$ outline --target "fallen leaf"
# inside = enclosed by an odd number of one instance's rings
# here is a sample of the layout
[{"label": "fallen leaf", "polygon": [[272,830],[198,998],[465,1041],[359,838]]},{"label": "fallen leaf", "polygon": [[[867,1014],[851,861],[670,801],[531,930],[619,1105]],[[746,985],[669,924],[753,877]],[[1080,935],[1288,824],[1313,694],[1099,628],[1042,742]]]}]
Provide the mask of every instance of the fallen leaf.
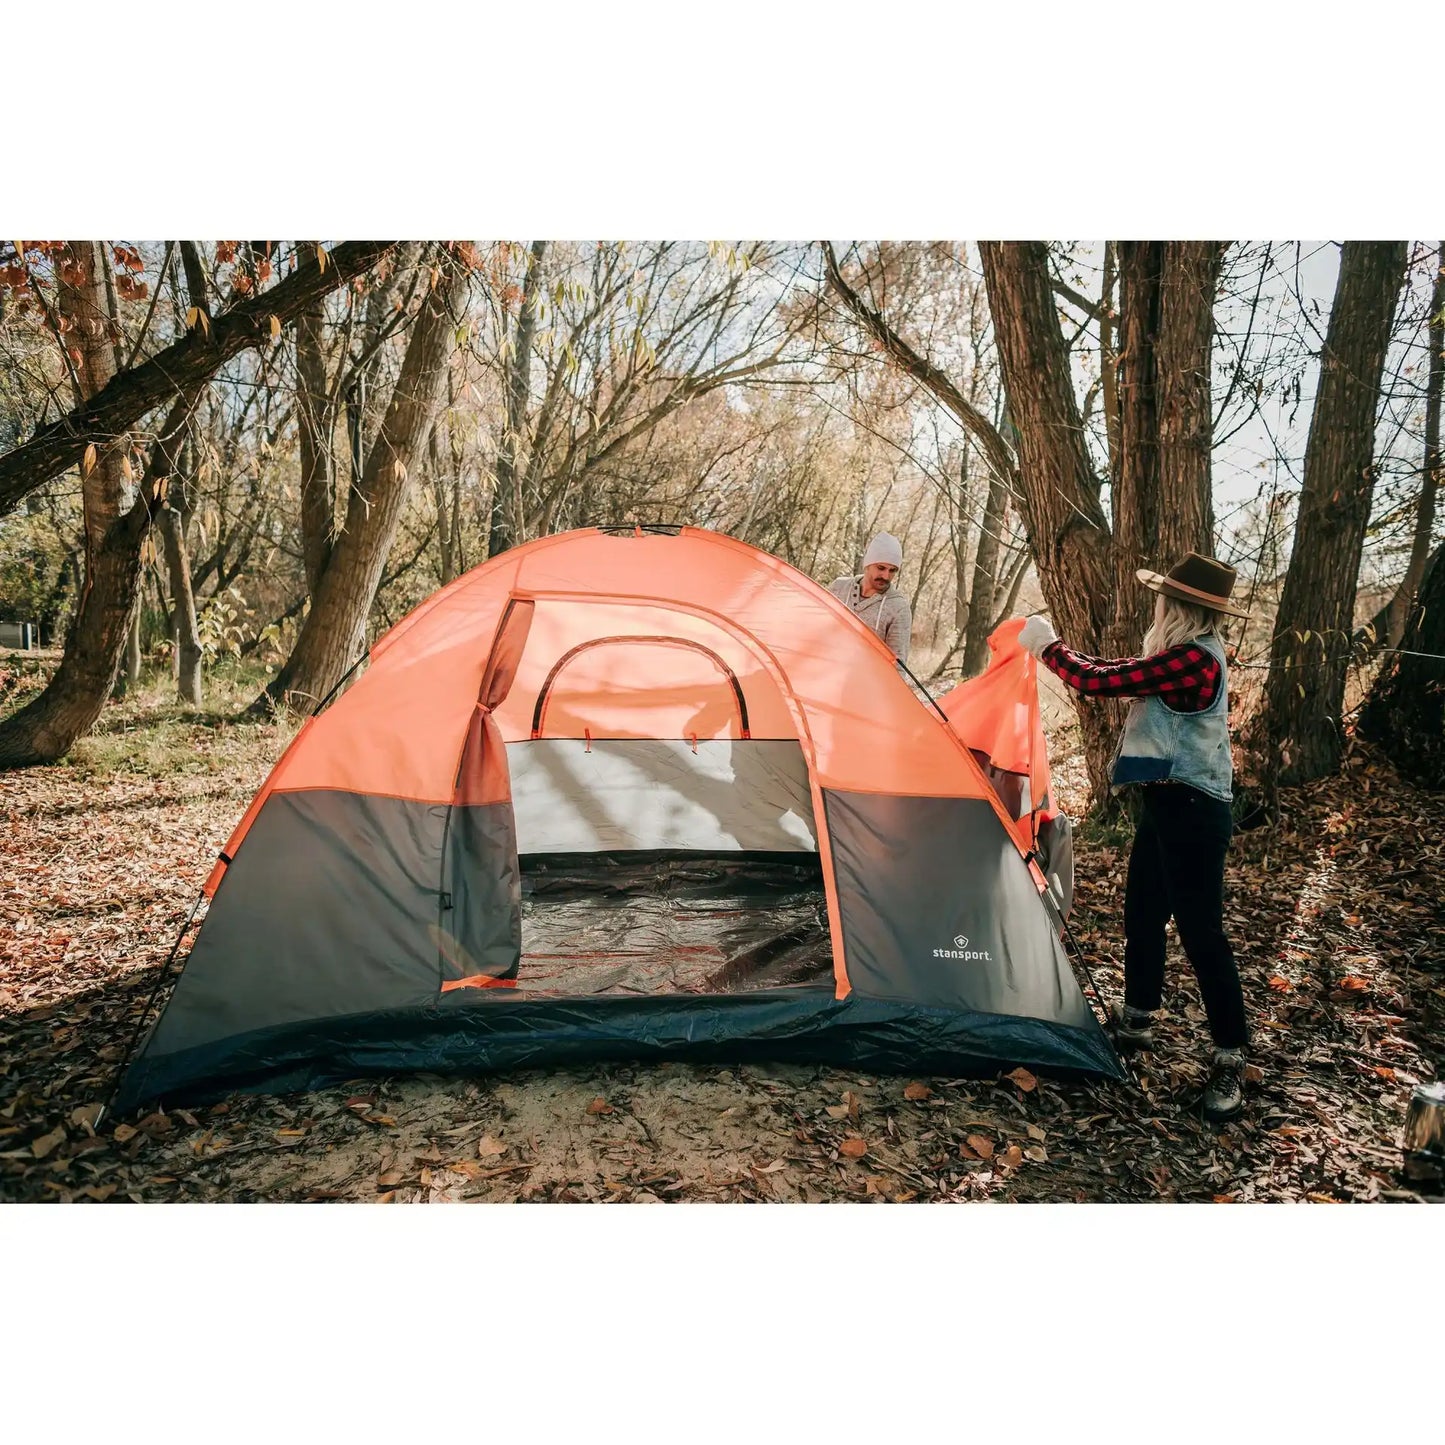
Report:
[{"label": "fallen leaf", "polygon": [[112,1184],[98,1186],[94,1185],[83,1188],[78,1192],[98,1202],[103,1202],[111,1197],[116,1191],[117,1186]]},{"label": "fallen leaf", "polygon": [[761,1174],[769,1174],[774,1173],[786,1167],[786,1160],[782,1159],[778,1159],[765,1166],[756,1168],[755,1172]]},{"label": "fallen leaf", "polygon": [[1377,1065],[1373,1067],[1373,1072],[1383,1079],[1392,1083],[1396,1081],[1396,1072],[1392,1067],[1388,1066]]},{"label": "fallen leaf", "polygon": [[382,1204],[389,1204],[395,1202],[396,1198],[396,1191],[393,1189],[378,1196],[376,1202]]},{"label": "fallen leaf", "polygon": [[933,1092],[929,1086],[917,1081],[908,1083],[903,1092],[905,1100],[918,1101],[929,1098]]},{"label": "fallen leaf", "polygon": [[847,1109],[848,1116],[855,1119],[858,1117],[860,1100],[858,1095],[852,1091],[846,1091],[843,1095],[843,1102]]},{"label": "fallen leaf", "polygon": [[985,1136],[973,1134],[967,1137],[967,1146],[980,1158],[986,1160],[992,1158],[995,1152],[995,1144]]},{"label": "fallen leaf", "polygon": [[1035,1089],[1037,1085],[1037,1079],[1032,1073],[1023,1067],[1019,1067],[1004,1076],[1014,1082],[1020,1090],[1026,1093]]},{"label": "fallen leaf", "polygon": [[1011,1144],[1005,1152],[1002,1162],[1011,1167],[1016,1167],[1022,1162],[1023,1152],[1019,1145]]},{"label": "fallen leaf", "polygon": [[377,1182],[378,1188],[392,1188],[403,1183],[406,1176],[400,1171],[393,1170],[379,1175]]},{"label": "fallen leaf", "polygon": [[1039,1145],[1032,1145],[1023,1151],[1024,1157],[1039,1163],[1046,1163],[1048,1159],[1047,1153],[1043,1146]]},{"label": "fallen leaf", "polygon": [[479,1142],[477,1148],[477,1155],[481,1158],[495,1157],[504,1154],[509,1146],[504,1142],[498,1140],[487,1134]]},{"label": "fallen leaf", "polygon": [[850,1158],[860,1158],[867,1153],[868,1147],[866,1140],[854,1137],[843,1140],[838,1147],[838,1152]]},{"label": "fallen leaf", "polygon": [[1270,977],[1267,981],[1268,987],[1278,992],[1287,992],[1292,990],[1293,985],[1289,980],[1277,975]]},{"label": "fallen leaf", "polygon": [[1244,1072],[1245,1082],[1258,1085],[1263,1082],[1264,1074],[1262,1068],[1255,1064],[1247,1064]]},{"label": "fallen leaf", "polygon": [[959,1155],[966,1160],[976,1160],[980,1157],[967,1143],[959,1144]]},{"label": "fallen leaf", "polygon": [[1359,992],[1368,990],[1370,986],[1367,980],[1356,975],[1347,975],[1339,980],[1338,987],[1347,992]]},{"label": "fallen leaf", "polygon": [[88,1129],[93,1126],[100,1113],[102,1106],[99,1102],[76,1107],[70,1114],[70,1121],[74,1126]]},{"label": "fallen leaf", "polygon": [[139,1131],[134,1127],[125,1123],[118,1123],[113,1132],[113,1136],[117,1143],[125,1143],[136,1136]]},{"label": "fallen leaf", "polygon": [[306,1131],[301,1129],[284,1128],[276,1131],[277,1137],[286,1138],[299,1138],[305,1136]]},{"label": "fallen leaf", "polygon": [[1029,1137],[1041,1143],[1046,1140],[1046,1134],[1044,1129],[1036,1124],[1032,1123],[1028,1123],[1026,1127]]},{"label": "fallen leaf", "polygon": [[585,1112],[589,1115],[606,1115],[614,1111],[612,1107],[604,1098],[597,1096],[587,1106]]},{"label": "fallen leaf", "polygon": [[849,1112],[849,1107],[845,1104],[826,1106],[826,1112],[831,1119],[840,1120],[848,1116]]},{"label": "fallen leaf", "polygon": [[61,1144],[67,1139],[66,1129],[62,1125],[57,1127],[52,1131],[34,1140],[31,1145],[32,1156],[38,1159],[43,1159],[47,1157]]},{"label": "fallen leaf", "polygon": [[429,1168],[423,1167],[420,1172],[419,1177],[419,1181],[422,1187],[428,1188],[432,1187],[433,1177],[432,1171]]}]

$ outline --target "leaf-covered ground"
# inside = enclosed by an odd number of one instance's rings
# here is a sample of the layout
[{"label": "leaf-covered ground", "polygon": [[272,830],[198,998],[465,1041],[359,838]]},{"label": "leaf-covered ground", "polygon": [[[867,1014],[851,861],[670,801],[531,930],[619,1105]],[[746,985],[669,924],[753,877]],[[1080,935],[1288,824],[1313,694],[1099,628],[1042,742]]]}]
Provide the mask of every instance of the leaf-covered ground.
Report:
[{"label": "leaf-covered ground", "polygon": [[[1413,1084],[1432,1079],[1445,1047],[1445,885],[1438,796],[1412,790],[1373,754],[1354,752],[1342,777],[1286,795],[1280,824],[1239,835],[1232,850],[1228,913],[1257,1032],[1249,1107],[1244,1120],[1217,1131],[1199,1117],[1207,1045],[1196,991],[1177,954],[1161,1047],[1130,1086],[1080,1086],[1017,1074],[993,1081],[887,1077],[800,1066],[615,1065],[467,1079],[401,1076],[288,1097],[238,1095],[213,1107],[93,1123],[173,938],[220,846],[285,740],[276,728],[185,717],[144,697],[108,710],[101,729],[63,765],[0,776],[0,1199],[14,1200],[874,1200],[1363,1200],[1421,1198],[1398,1174],[1402,1119]],[[1106,996],[1118,996],[1124,846],[1081,839],[1076,930]]]}]

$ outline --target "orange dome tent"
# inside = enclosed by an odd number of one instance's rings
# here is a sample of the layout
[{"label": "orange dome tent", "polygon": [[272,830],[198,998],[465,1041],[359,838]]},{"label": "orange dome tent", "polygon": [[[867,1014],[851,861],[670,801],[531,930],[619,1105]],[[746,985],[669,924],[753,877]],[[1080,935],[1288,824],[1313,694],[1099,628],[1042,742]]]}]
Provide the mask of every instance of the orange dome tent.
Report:
[{"label": "orange dome tent", "polygon": [[902,682],[889,649],[828,592],[780,560],[723,535],[689,528],[676,532],[579,530],[516,547],[466,574],[411,613],[375,646],[367,672],[335,704],[303,725],[239,823],[204,888],[210,907],[167,1006],[122,1081],[117,1108],[248,1087],[299,1087],[368,1072],[414,1068],[474,1071],[603,1057],[775,1058],[843,1062],[866,1068],[971,1073],[1019,1064],[1076,1075],[1119,1076],[1119,1065],[1072,975],[1019,830],[961,738]]}]

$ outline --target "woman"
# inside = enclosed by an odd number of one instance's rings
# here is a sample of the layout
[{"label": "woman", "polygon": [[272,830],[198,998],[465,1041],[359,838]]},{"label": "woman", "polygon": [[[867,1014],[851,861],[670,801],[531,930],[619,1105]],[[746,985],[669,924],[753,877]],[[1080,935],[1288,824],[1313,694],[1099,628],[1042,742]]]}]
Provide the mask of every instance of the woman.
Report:
[{"label": "woman", "polygon": [[1133,698],[1110,776],[1113,791],[1136,784],[1144,804],[1129,861],[1125,902],[1125,1000],[1115,1019],[1115,1038],[1122,1051],[1153,1047],[1153,1017],[1163,1000],[1166,924],[1173,916],[1181,943],[1198,980],[1214,1045],[1213,1064],[1203,1100],[1206,1116],[1217,1123],[1232,1118],[1242,1110],[1247,1029],[1240,978],[1222,920],[1224,863],[1232,829],[1232,767],[1227,715],[1227,664],[1217,626],[1221,615],[1246,616],[1230,602],[1236,570],[1193,552],[1165,575],[1138,570],[1139,581],[1159,595],[1141,658],[1106,660],[1083,656],[1063,645],[1046,617],[1031,616],[1020,633],[1020,642],[1070,687],[1092,696]]}]

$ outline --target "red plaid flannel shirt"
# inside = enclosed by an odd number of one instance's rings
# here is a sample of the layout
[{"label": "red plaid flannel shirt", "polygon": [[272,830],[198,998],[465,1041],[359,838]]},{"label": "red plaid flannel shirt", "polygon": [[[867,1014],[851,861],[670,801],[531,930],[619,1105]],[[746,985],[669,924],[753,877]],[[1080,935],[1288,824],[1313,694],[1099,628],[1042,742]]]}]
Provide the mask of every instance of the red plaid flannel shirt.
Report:
[{"label": "red plaid flannel shirt", "polygon": [[1127,659],[1101,659],[1076,653],[1057,640],[1044,649],[1041,661],[1067,685],[1085,694],[1115,697],[1162,696],[1171,709],[1182,712],[1204,711],[1214,700],[1220,681],[1219,663],[1206,649],[1191,641],[1150,657]]}]

